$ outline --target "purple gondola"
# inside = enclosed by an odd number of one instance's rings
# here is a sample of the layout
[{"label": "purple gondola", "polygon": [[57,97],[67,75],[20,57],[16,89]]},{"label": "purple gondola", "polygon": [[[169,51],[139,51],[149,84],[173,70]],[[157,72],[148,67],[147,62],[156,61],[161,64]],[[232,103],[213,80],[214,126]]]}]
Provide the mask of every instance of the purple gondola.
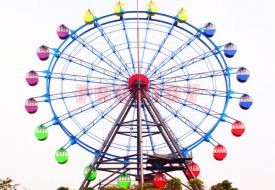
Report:
[{"label": "purple gondola", "polygon": [[36,113],[38,109],[38,105],[37,101],[33,98],[29,98],[25,103],[25,108],[27,112],[31,114]]},{"label": "purple gondola", "polygon": [[57,29],[57,34],[59,38],[63,40],[67,38],[69,35],[69,31],[68,27],[67,27],[63,24],[61,24]]},{"label": "purple gondola", "polygon": [[43,45],[39,47],[37,51],[37,55],[40,60],[44,61],[48,59],[50,55],[49,50],[49,48],[47,46]]},{"label": "purple gondola", "polygon": [[34,71],[32,70],[27,73],[25,78],[27,83],[29,84],[27,85],[33,86],[37,85],[39,81],[38,74]]}]

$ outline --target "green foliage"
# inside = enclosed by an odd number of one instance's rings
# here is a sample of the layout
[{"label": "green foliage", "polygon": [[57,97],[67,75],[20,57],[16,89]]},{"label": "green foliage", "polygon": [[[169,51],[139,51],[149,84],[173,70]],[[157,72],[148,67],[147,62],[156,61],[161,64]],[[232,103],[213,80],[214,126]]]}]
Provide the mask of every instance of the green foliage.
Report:
[{"label": "green foliage", "polygon": [[67,187],[61,186],[63,187],[60,187],[56,190],[69,190],[69,188]]},{"label": "green foliage", "polygon": [[144,183],[142,188],[140,185],[135,186],[134,189],[137,190],[155,190],[154,186],[150,183]]},{"label": "green foliage", "polygon": [[[60,187],[56,190],[71,190],[67,187],[62,186],[63,187]],[[87,187],[89,188],[85,188],[84,190],[95,190],[91,187]],[[0,188],[0,190],[1,190],[1,189]]]},{"label": "green foliage", "polygon": [[204,182],[200,179],[198,178],[194,178],[196,179],[192,179],[188,181],[188,186],[192,188],[192,189],[196,189],[194,187],[196,186],[198,190],[205,190]]},{"label": "green foliage", "polygon": [[103,188],[103,190],[125,190],[125,189],[117,187],[107,187]]},{"label": "green foliage", "polygon": [[181,181],[179,178],[173,178],[169,180],[168,181],[166,188],[170,190],[170,189],[181,190],[182,190]]},{"label": "green foliage", "polygon": [[210,190],[238,190],[238,188],[236,188],[232,187],[232,183],[230,181],[226,180],[222,181],[222,182],[212,186]]},{"label": "green foliage", "polygon": [[13,184],[13,180],[9,178],[7,178],[3,180],[1,178],[0,181],[0,190],[16,190],[16,187],[20,185],[18,184]]}]

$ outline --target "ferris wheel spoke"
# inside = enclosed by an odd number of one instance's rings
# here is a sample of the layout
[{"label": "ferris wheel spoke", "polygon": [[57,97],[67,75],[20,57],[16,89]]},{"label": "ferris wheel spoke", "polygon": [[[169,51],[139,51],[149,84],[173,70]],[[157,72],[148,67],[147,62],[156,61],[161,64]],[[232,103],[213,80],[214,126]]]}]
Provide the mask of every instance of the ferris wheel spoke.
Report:
[{"label": "ferris wheel spoke", "polygon": [[[240,92],[231,91],[233,90],[227,91],[215,89],[209,89],[197,87],[196,85],[194,86],[189,86],[171,85],[167,85],[165,82],[165,87],[166,87],[165,91],[169,91],[172,93],[174,92],[178,94],[198,95],[205,96],[216,97],[225,98],[236,99],[240,99],[240,96],[244,94]],[[157,88],[153,86],[158,86],[161,84],[151,84],[153,89],[157,89],[160,90],[160,88]]]},{"label": "ferris wheel spoke", "polygon": [[170,116],[174,116],[175,117],[180,121],[186,126],[192,130],[194,130],[196,133],[196,129],[199,127],[197,126],[185,117],[180,113],[176,112],[178,111],[176,110],[166,102],[161,99],[162,98],[157,98],[158,96],[159,95],[153,92],[150,92],[149,95],[151,99],[157,102],[157,104],[164,108],[164,109],[170,113]]},{"label": "ferris wheel spoke", "polygon": [[123,80],[119,78],[105,78],[101,76],[95,77],[97,76],[90,76],[84,75],[86,76],[80,75],[68,74],[61,72],[63,73],[51,73],[51,75],[49,76],[42,76],[48,78],[48,79],[52,79],[66,81],[70,81],[81,82],[95,84],[112,85],[117,84],[117,82],[119,82],[124,83],[128,81],[124,80]]},{"label": "ferris wheel spoke", "polygon": [[[91,86],[93,87],[85,86],[80,88],[73,91],[69,91],[52,94],[48,97],[47,97],[49,101],[62,100],[60,99],[65,100],[70,98],[77,99],[75,100],[87,97],[92,96],[100,97],[99,101],[104,101],[101,99],[105,99],[104,100],[108,97],[113,93],[113,87],[112,85],[106,86],[108,85],[101,85],[97,86]],[[124,89],[123,85],[122,84],[120,89]],[[45,96],[46,95],[42,96],[45,97]]]},{"label": "ferris wheel spoke", "polygon": [[188,94],[194,95],[198,95],[214,97],[223,97],[236,98],[231,94],[240,94],[242,93],[238,93],[231,91],[232,92],[227,92],[223,90],[219,90],[215,89],[211,90],[211,89],[200,88],[195,85],[195,86],[190,85],[186,86],[175,85],[171,84],[172,85],[165,84],[165,89],[163,88],[158,88],[159,84],[151,84],[151,88],[155,90],[155,91],[158,90],[159,92],[160,93],[164,91],[169,92],[176,94],[175,97],[180,97],[180,94],[185,94],[190,95]]},{"label": "ferris wheel spoke", "polygon": [[[64,100],[70,98],[75,98],[75,99],[84,97],[95,96],[100,96],[102,99],[102,97],[105,99],[107,98],[102,96],[102,95],[108,96],[114,92],[113,87],[113,85],[102,85],[90,87],[87,84],[79,89],[78,89],[71,91],[60,92],[60,93],[45,94],[41,96],[32,97],[38,102],[46,102],[58,100]],[[125,90],[128,88],[124,86],[126,85],[119,84],[117,85],[116,85],[119,90]]]},{"label": "ferris wheel spoke", "polygon": [[[166,76],[174,73],[180,69],[183,69],[196,63],[199,63],[212,56],[215,56],[220,53],[220,50],[218,49],[214,49],[207,52],[202,52],[204,53],[200,54],[199,55],[188,60],[184,61],[183,62],[173,66],[173,67],[168,68],[162,71],[159,77],[164,77]],[[159,71],[160,71],[161,68],[155,68],[153,74]]]},{"label": "ferris wheel spoke", "polygon": [[[172,118],[176,118],[186,126],[189,128],[190,128],[190,135],[192,130],[192,133],[196,133],[200,138],[204,138],[203,137],[206,133],[201,129],[199,125],[194,124],[191,120],[188,119],[184,116],[179,111],[175,109],[171,106],[165,101],[160,98],[161,99],[157,99],[155,98],[159,95],[153,93],[151,93],[155,95],[150,95],[158,104],[159,105],[165,109],[166,111],[170,112],[171,115],[167,117],[167,119]],[[181,137],[178,137],[176,138],[178,142],[181,142]]]},{"label": "ferris wheel spoke", "polygon": [[171,53],[171,54],[166,57],[162,62],[159,63],[161,64],[157,64],[157,67],[153,70],[151,70],[148,74],[148,76],[153,76],[156,71],[160,69],[164,66],[181,52],[186,48],[195,40],[199,37],[197,36],[200,35],[200,32],[197,33],[189,37],[182,45],[172,52]]},{"label": "ferris wheel spoke", "polygon": [[[104,118],[117,107],[120,103],[120,102],[118,99],[115,103],[108,107],[104,110],[99,112],[98,114],[87,126],[79,128],[81,129],[78,133],[73,135],[74,137],[80,140],[83,135],[87,135],[91,138],[93,139],[100,144],[102,144],[104,140],[105,139],[101,138],[94,134],[90,132],[88,132],[102,120],[107,118]],[[64,145],[64,148],[67,148],[72,145],[70,141],[65,144],[67,145]],[[125,99],[127,96],[126,94]],[[114,120],[116,119],[112,119]],[[111,121],[113,122],[115,121]]]},{"label": "ferris wheel spoke", "polygon": [[110,48],[116,56],[120,63],[124,68],[125,70],[128,74],[128,75],[132,75],[133,74],[121,55],[120,55],[119,51],[117,51],[116,47],[112,42],[108,36],[105,32],[103,28],[98,21],[95,21],[95,25],[98,29],[105,40],[109,46]]},{"label": "ferris wheel spoke", "polygon": [[127,44],[127,45],[129,52],[130,57],[132,65],[133,72],[136,73],[135,68],[133,56],[132,49],[130,45],[131,43],[129,39],[127,30],[125,22],[125,18],[123,16],[122,18],[123,30],[124,32]]},{"label": "ferris wheel spoke", "polygon": [[[77,58],[77,57],[66,54],[63,52],[64,53],[60,53],[60,55],[58,55],[59,60],[60,58],[65,60],[69,63],[73,63],[74,64],[92,71],[98,72],[98,73],[103,75],[107,77],[113,78],[117,78],[117,75],[118,73],[111,71],[105,68],[103,68],[97,65],[91,64],[90,62]],[[126,78],[127,77],[121,76],[122,77]]]},{"label": "ferris wheel spoke", "polygon": [[224,77],[224,75],[228,75],[231,74],[227,72],[227,70],[223,69],[225,70],[215,70],[206,72],[192,73],[175,76],[168,76],[164,77],[158,76],[153,77],[150,82],[151,82],[152,85],[160,85],[161,83],[165,84],[169,84],[179,82],[189,81],[196,80],[204,79],[208,78],[219,77],[221,76]]},{"label": "ferris wheel spoke", "polygon": [[[88,131],[91,130],[100,120],[105,119],[106,116],[112,111],[121,103],[120,100],[116,100],[116,102],[112,104],[112,105],[108,107],[104,110],[99,113],[97,117],[86,126],[84,127],[82,131],[79,132],[76,136],[77,138],[81,138],[84,134],[93,135],[93,134]],[[125,94],[124,98],[127,98],[129,95],[130,94],[126,95]],[[112,122],[116,121],[115,120],[114,117]],[[103,142],[103,139],[100,140],[102,140],[101,143]]]},{"label": "ferris wheel spoke", "polygon": [[[129,94],[125,94],[124,90],[121,94],[113,95],[115,94],[108,95],[110,94],[104,95],[106,96],[101,97],[95,101],[93,101],[89,103],[72,110],[71,110],[64,114],[57,116],[57,118],[54,119],[56,119],[58,118],[59,121],[63,121],[70,118],[71,117],[75,116],[84,112],[90,109],[95,109],[99,106],[103,104],[112,100],[117,99],[117,96],[121,96],[125,97],[129,96]],[[121,100],[116,100],[119,101]]]},{"label": "ferris wheel spoke", "polygon": [[159,49],[155,51],[155,53],[152,58],[151,61],[150,61],[148,66],[144,72],[146,76],[147,74],[147,73],[150,69],[157,57],[159,53],[163,47],[165,43],[171,34],[171,33],[175,26],[177,22],[178,21],[174,21],[171,25],[161,43],[159,44],[158,48]]},{"label": "ferris wheel spoke", "polygon": [[148,43],[147,40],[148,36],[148,32],[150,24],[150,17],[148,16],[146,24],[146,28],[143,42],[143,46],[142,50],[143,48],[141,58],[141,63],[145,62],[144,61],[145,52],[146,48],[146,44]]},{"label": "ferris wheel spoke", "polygon": [[[85,39],[83,39],[79,36],[75,34],[74,35],[74,39],[80,44],[87,50],[97,57],[100,61],[106,64],[106,66],[107,66],[112,69],[116,72],[121,74],[121,70],[117,65],[116,63],[115,63],[106,56],[101,52],[94,47],[89,43],[86,42]],[[114,51],[113,48],[112,50]]]},{"label": "ferris wheel spoke", "polygon": [[[214,117],[212,118],[218,119],[222,118],[226,116],[227,115],[223,112],[214,111],[210,106],[210,108],[196,103],[187,99],[184,99],[178,96],[176,96],[171,93],[175,92],[173,91],[168,92],[170,91],[165,90],[164,92],[163,90],[163,96],[162,96],[164,100],[174,103],[176,103],[183,106],[177,110],[177,112],[181,112],[181,108],[185,107],[186,107],[193,110],[201,113],[207,116]],[[201,93],[200,95],[202,95]]]}]

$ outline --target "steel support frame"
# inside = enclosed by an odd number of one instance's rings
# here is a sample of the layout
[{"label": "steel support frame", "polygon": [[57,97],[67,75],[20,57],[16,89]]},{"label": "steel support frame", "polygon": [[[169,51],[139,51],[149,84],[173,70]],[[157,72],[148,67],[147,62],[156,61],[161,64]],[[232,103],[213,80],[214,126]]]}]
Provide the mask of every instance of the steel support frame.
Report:
[{"label": "steel support frame", "polygon": [[[79,189],[80,190],[85,190],[89,186],[90,182],[88,179],[88,177],[94,169],[112,173],[100,182],[93,186],[93,188],[100,186],[104,181],[106,181],[117,174],[118,175],[103,186],[105,186],[118,178],[120,174],[130,170],[136,170],[137,175],[134,175],[142,187],[144,180],[144,164],[146,164],[146,159],[149,155],[143,152],[143,136],[141,112],[141,104],[145,107],[156,126],[159,132],[162,136],[170,150],[173,156],[180,158],[186,158],[182,153],[181,149],[178,144],[158,110],[155,106],[153,102],[148,95],[146,91],[138,90],[136,96],[133,95],[129,97],[108,135],[101,148],[91,164],[90,163],[90,168],[86,176]],[[124,121],[132,107],[135,107],[135,102],[137,107],[137,116],[136,125],[137,129],[136,133],[137,143],[137,153],[132,155],[110,159],[105,158],[106,155],[115,137],[119,132],[120,127],[123,126]],[[192,159],[188,158],[183,164],[178,164],[183,168],[180,170],[188,170],[194,179],[195,178],[192,172],[188,166],[188,162]],[[132,158],[136,158],[136,162],[123,163],[121,160],[124,159],[128,159]],[[124,165],[119,168],[110,167],[111,164],[120,165]],[[101,167],[105,165],[105,164],[109,166],[107,168]],[[192,189],[197,190],[199,189],[196,186]],[[154,171],[150,171],[153,175]],[[132,166],[136,164],[136,167]],[[170,174],[168,176],[172,177]]]}]

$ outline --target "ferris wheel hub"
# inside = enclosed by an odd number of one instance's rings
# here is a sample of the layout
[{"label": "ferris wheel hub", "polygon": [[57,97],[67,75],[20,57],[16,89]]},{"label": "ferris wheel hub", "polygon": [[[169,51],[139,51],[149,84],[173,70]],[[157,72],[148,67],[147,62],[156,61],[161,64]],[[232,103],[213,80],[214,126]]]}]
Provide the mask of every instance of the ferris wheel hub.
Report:
[{"label": "ferris wheel hub", "polygon": [[128,87],[130,91],[134,93],[140,91],[138,90],[144,91],[148,91],[149,80],[147,76],[143,74],[133,74],[128,80]]}]

